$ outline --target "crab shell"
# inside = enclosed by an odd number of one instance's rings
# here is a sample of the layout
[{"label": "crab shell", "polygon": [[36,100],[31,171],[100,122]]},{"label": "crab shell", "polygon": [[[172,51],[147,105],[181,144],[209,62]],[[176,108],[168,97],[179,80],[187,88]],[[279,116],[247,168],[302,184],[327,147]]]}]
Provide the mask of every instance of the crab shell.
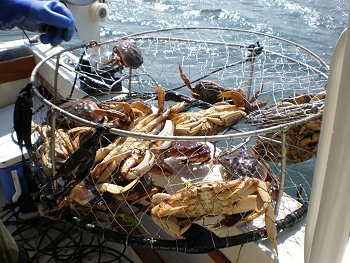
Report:
[{"label": "crab shell", "polygon": [[[103,116],[99,115],[95,114],[97,115],[92,114],[92,112],[98,109],[99,109],[99,107],[96,102],[93,101],[88,99],[72,99],[60,105],[60,108],[83,119],[97,123],[99,123],[103,120]],[[65,117],[60,114],[58,114],[57,119],[62,119]]]},{"label": "crab shell", "polygon": [[139,67],[143,64],[143,57],[140,48],[133,43],[134,42],[126,41],[121,41],[116,44],[113,49],[113,53],[116,54],[118,61],[119,59],[118,64],[122,65],[123,66],[133,68],[135,69]]},{"label": "crab shell", "polygon": [[164,153],[166,157],[176,157],[181,158],[181,159],[186,161],[186,163],[194,163],[201,164],[207,162],[211,159],[211,150],[209,146],[205,143],[201,142],[176,141],[172,143],[171,147],[167,149]]},{"label": "crab shell", "polygon": [[[96,123],[102,123],[111,125],[119,128],[126,129],[130,126],[135,119],[143,114],[150,114],[153,110],[148,106],[139,102],[132,103],[120,102],[110,102],[98,103],[89,99],[72,99],[61,104],[60,108],[74,115],[89,121]],[[59,112],[56,117],[57,125],[63,126],[68,124],[68,126],[74,125],[79,126],[81,124],[69,119],[65,116]]]},{"label": "crab shell", "polygon": [[226,179],[230,180],[235,179],[247,177],[257,178],[271,183],[270,193],[274,200],[276,197],[277,199],[279,184],[277,176],[273,173],[268,164],[262,157],[253,153],[242,147],[238,147],[234,145],[229,145],[217,156],[216,160],[224,167],[227,174]]},{"label": "crab shell", "polygon": [[206,80],[203,80],[195,85],[193,88],[191,87],[192,92],[192,96],[197,99],[199,99],[212,104],[223,100],[218,97],[221,93],[222,93],[229,90],[221,86],[214,82]]},{"label": "crab shell", "polygon": [[[65,162],[67,158],[73,154],[93,133],[93,128],[89,127],[77,127],[69,130],[59,129],[55,129],[54,136],[54,153],[56,165],[57,169]],[[51,126],[47,125],[35,126],[35,131],[37,131],[43,143],[37,148],[35,152],[38,158],[38,161],[42,164],[43,168],[45,174],[52,174],[51,149]]]},{"label": "crab shell", "polygon": [[[321,127],[322,122],[322,118],[320,118],[298,126],[288,128],[285,133],[286,135],[286,164],[294,164],[306,161],[314,157],[317,153]],[[304,119],[305,113],[318,108],[312,106],[314,102],[321,102],[325,100],[326,96],[326,91],[324,90],[316,94],[297,94],[291,98],[285,99],[267,108],[270,112],[265,116],[257,115],[265,123],[280,124],[279,120],[294,118],[297,116]],[[258,139],[253,149],[255,153],[261,156],[267,161],[280,162],[282,161],[281,151],[282,133],[269,133],[265,135],[266,139],[260,138]]]},{"label": "crab shell", "polygon": [[233,126],[246,116],[246,113],[239,108],[234,105],[232,105],[223,102],[223,103],[216,104],[212,107],[208,109],[195,112],[182,112],[174,115],[172,119],[176,126],[175,135],[190,135],[194,136],[207,135],[215,135],[229,127]]}]

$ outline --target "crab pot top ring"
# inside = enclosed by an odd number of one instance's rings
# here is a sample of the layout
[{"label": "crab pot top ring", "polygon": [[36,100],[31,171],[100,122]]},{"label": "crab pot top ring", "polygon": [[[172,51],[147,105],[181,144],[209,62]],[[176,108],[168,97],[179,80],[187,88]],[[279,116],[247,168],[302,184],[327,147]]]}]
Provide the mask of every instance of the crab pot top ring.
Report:
[{"label": "crab pot top ring", "polygon": [[[247,89],[250,89],[250,97],[262,87],[262,91],[258,100],[269,97],[267,107],[285,99],[305,94],[316,94],[325,90],[327,79],[328,65],[313,52],[297,44],[282,38],[258,32],[225,28],[179,28],[150,31],[98,43],[94,42],[84,45],[79,45],[59,51],[40,62],[33,71],[31,78],[32,83],[37,83],[38,72],[43,65],[51,59],[72,52],[89,54],[96,53],[100,56],[97,62],[101,62],[104,56],[110,55],[113,46],[119,41],[131,40],[141,49],[144,60],[143,65],[132,73],[135,78],[132,82],[131,89],[140,93],[155,92],[149,87],[160,84],[164,89],[178,92],[190,96],[191,92],[185,85],[178,72],[179,64],[193,86],[203,80],[210,80],[228,88],[242,88],[247,94]],[[262,125],[261,119],[267,108],[259,108],[248,122],[254,125],[249,127],[245,125],[221,134],[206,136],[162,136],[138,133],[128,131],[115,128],[110,129],[111,133],[122,136],[136,137],[144,139],[159,139],[175,141],[221,141],[260,135],[283,130],[306,123],[321,117],[323,109],[323,102],[305,104],[306,109],[302,109],[291,117],[285,115],[283,120],[274,121],[267,125]],[[51,108],[56,110],[85,126],[96,126],[96,124],[69,113],[45,98],[34,88],[35,95]],[[55,92],[60,88],[54,87]],[[78,67],[78,61],[74,66]],[[110,97],[116,95],[110,93]],[[248,59],[253,55],[253,59]]]}]

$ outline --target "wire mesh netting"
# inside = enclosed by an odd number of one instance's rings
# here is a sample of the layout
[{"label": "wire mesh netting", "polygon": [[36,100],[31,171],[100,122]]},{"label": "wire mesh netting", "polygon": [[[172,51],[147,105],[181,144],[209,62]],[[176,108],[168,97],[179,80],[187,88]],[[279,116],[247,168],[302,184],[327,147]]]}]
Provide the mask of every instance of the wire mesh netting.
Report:
[{"label": "wire mesh netting", "polygon": [[[72,222],[85,231],[101,236],[105,239],[126,244],[140,244],[154,248],[199,253],[267,238],[271,240],[272,248],[277,249],[277,233],[299,222],[306,214],[318,142],[325,96],[328,67],[317,55],[292,42],[265,34],[240,30],[213,28],[188,28],[147,32],[115,40],[79,46],[62,51],[49,57],[37,66],[32,75],[33,112],[31,142],[26,144],[33,163],[32,171],[37,191],[37,206],[42,217]],[[43,76],[51,74],[45,66],[54,58],[56,74],[50,86]],[[237,233],[238,225],[243,232]],[[76,60],[72,53],[81,58]]]}]

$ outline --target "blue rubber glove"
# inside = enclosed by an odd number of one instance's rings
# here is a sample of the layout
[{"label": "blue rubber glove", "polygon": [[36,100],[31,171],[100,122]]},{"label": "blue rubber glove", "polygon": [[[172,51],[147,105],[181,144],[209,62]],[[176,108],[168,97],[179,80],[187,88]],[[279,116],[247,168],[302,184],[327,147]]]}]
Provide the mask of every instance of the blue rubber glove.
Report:
[{"label": "blue rubber glove", "polygon": [[42,43],[47,44],[49,43],[55,46],[62,42],[71,40],[75,30],[74,21],[74,17],[65,5],[57,1],[20,0],[0,0],[0,29],[11,29],[16,26],[20,29],[35,32],[43,33],[40,37]]}]

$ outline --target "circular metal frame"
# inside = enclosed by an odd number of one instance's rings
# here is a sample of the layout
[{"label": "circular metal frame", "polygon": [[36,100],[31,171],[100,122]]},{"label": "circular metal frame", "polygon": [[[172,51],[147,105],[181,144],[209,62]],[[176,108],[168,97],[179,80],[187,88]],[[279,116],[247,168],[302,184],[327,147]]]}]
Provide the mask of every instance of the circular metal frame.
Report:
[{"label": "circular metal frame", "polygon": [[[186,28],[177,28],[163,29],[143,32],[126,36],[116,39],[100,42],[93,42],[86,44],[82,44],[61,50],[47,57],[38,63],[32,72],[30,80],[34,85],[34,93],[36,97],[52,109],[56,110],[70,118],[86,126],[95,127],[95,123],[83,119],[67,112],[44,98],[35,87],[35,77],[40,67],[49,60],[63,53],[75,50],[79,48],[89,48],[111,43],[122,40],[131,39],[137,39],[143,36],[142,39],[154,39],[154,37],[144,37],[149,34],[155,34],[161,32],[183,30],[215,30],[233,32],[241,32],[249,34],[254,34],[276,39],[280,41],[288,43],[297,47],[303,50],[309,54],[322,66],[328,70],[329,66],[317,55],[304,47],[293,42],[280,37],[275,36],[259,32],[231,28],[209,27],[190,27]],[[219,141],[230,140],[240,138],[246,138],[250,137],[288,129],[320,118],[323,114],[319,112],[298,120],[283,124],[281,124],[267,128],[257,129],[253,131],[239,132],[232,134],[205,136],[162,136],[139,133],[113,128],[109,129],[111,133],[122,136],[134,137],[143,139],[160,140],[158,139],[173,141]],[[264,52],[275,55],[299,64],[311,70],[322,77],[326,79],[328,78],[326,74],[320,70],[303,62],[281,54],[268,50],[264,50]],[[239,47],[243,47],[247,48],[247,46],[237,43],[209,42],[217,45],[222,45]],[[187,39],[171,38],[163,38],[169,41],[183,41],[197,43],[201,43],[201,41],[195,41]],[[208,43],[208,41],[204,40],[202,42]]]}]

